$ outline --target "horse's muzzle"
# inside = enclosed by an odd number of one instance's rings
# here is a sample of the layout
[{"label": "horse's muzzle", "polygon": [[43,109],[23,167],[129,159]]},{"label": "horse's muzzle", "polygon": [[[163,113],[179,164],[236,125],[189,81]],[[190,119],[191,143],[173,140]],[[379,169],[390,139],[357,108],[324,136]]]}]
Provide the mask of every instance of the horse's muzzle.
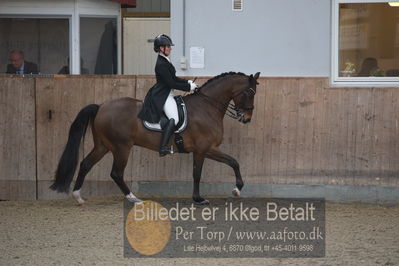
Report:
[{"label": "horse's muzzle", "polygon": [[239,118],[238,120],[243,123],[245,124],[250,122],[251,120],[251,118],[245,118],[243,113]]}]

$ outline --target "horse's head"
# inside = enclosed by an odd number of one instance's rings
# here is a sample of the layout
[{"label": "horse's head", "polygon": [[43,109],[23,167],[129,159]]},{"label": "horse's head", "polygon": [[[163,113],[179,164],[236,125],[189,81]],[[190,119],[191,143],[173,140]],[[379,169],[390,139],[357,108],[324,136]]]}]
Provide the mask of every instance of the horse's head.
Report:
[{"label": "horse's head", "polygon": [[234,109],[236,111],[239,121],[243,123],[247,123],[251,121],[253,111],[254,107],[254,97],[256,93],[256,87],[258,84],[257,79],[259,78],[260,72],[258,72],[254,75],[246,76],[245,85],[238,90],[233,97],[233,101],[235,106]]}]

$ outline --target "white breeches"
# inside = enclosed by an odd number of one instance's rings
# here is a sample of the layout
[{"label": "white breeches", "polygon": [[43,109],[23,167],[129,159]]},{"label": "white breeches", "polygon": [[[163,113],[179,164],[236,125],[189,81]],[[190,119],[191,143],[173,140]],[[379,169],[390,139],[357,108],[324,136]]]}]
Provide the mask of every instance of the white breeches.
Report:
[{"label": "white breeches", "polygon": [[164,105],[163,109],[166,115],[169,119],[173,119],[172,118],[175,120],[175,125],[177,125],[179,121],[178,111],[176,102],[174,98],[175,95],[174,94],[172,90],[168,96]]}]

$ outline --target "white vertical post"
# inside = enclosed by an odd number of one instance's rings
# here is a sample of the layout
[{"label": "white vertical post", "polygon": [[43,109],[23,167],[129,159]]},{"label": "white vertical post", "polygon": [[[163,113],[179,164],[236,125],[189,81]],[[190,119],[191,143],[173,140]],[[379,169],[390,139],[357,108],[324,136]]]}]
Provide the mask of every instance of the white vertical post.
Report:
[{"label": "white vertical post", "polygon": [[118,61],[117,66],[118,69],[117,74],[122,74],[122,33],[122,23],[121,8],[119,8],[119,10],[117,18],[117,63]]},{"label": "white vertical post", "polygon": [[71,74],[80,74],[80,25],[79,8],[78,1],[80,0],[74,0],[74,10],[72,16],[72,39],[71,43],[72,47],[71,52],[72,50],[71,59]]},{"label": "white vertical post", "polygon": [[339,29],[339,3],[335,0],[331,1],[332,17],[331,33],[332,38],[331,39],[331,74],[330,83],[336,81],[339,75],[338,70],[338,58],[339,50],[338,52],[339,46],[338,47]]}]

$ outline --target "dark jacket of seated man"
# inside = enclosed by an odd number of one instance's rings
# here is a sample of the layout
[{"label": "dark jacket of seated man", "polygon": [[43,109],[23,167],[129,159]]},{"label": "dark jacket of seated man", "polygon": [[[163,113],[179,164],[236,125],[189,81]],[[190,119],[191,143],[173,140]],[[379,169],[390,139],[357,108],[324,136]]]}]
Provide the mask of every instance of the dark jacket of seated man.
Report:
[{"label": "dark jacket of seated man", "polygon": [[24,66],[23,73],[18,73],[19,69],[16,69],[12,64],[8,64],[6,73],[9,74],[38,74],[38,68],[36,64],[31,62],[25,61],[24,62]]}]

